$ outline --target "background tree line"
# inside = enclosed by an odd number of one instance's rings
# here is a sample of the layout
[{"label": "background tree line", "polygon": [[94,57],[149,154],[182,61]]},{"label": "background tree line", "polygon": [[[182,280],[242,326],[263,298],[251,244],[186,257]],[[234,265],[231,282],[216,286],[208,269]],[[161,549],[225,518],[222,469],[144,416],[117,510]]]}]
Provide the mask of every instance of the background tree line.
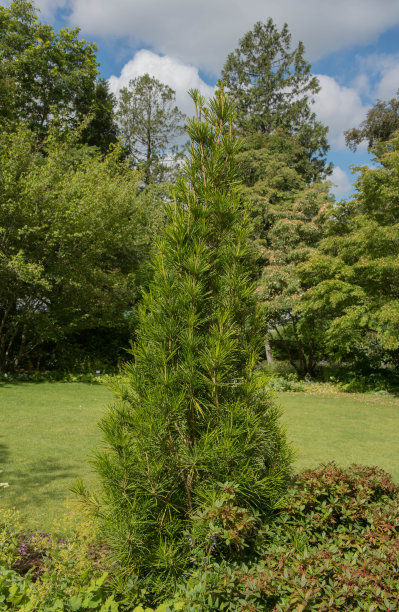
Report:
[{"label": "background tree line", "polygon": [[[164,221],[164,211],[184,149],[181,145],[185,117],[176,106],[174,90],[147,75],[135,79],[114,98],[104,80],[99,79],[95,45],[79,38],[78,29],[54,31],[50,25],[41,23],[31,2],[20,0],[0,9],[0,366],[3,371],[21,368],[76,368],[115,365],[134,336],[137,304],[152,275],[157,246],[153,238]],[[399,355],[398,251],[399,237],[398,212],[398,97],[388,102],[378,101],[360,127],[346,132],[347,144],[353,148],[366,139],[375,156],[375,168],[360,168],[354,197],[336,204],[328,191],[327,128],[319,123],[312,109],[312,98],[320,87],[304,57],[304,44],[293,47],[287,24],[280,31],[272,21],[256,24],[240,41],[237,49],[228,55],[221,76],[238,107],[234,127],[241,146],[237,159],[243,203],[247,203],[250,217],[253,269],[259,298],[264,304],[265,355],[270,362],[275,358],[290,361],[300,375],[314,374],[320,360],[355,362],[376,366],[396,363]]]}]

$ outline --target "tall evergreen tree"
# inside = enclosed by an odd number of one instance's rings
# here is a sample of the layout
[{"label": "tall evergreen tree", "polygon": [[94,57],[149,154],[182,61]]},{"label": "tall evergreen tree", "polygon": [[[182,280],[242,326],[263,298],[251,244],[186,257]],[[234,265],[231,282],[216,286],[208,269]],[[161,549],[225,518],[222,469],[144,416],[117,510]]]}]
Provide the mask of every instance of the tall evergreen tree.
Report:
[{"label": "tall evergreen tree", "polygon": [[[102,492],[97,510],[104,535],[127,574],[135,574],[154,600],[168,592],[180,577],[192,571],[196,550],[219,558],[240,555],[255,533],[260,520],[267,520],[285,493],[290,469],[290,451],[278,421],[278,411],[269,396],[255,366],[261,349],[263,320],[252,284],[253,261],[247,216],[242,207],[235,166],[238,145],[232,134],[234,107],[221,89],[207,107],[197,91],[192,92],[197,114],[188,123],[191,151],[177,186],[175,201],[168,208],[168,223],[159,241],[158,254],[154,263],[154,279],[139,308],[139,330],[132,364],[127,368],[130,384],[119,392],[119,399],[101,422],[107,449],[98,453],[96,464],[102,482]],[[239,514],[248,528],[226,542],[223,526]]]},{"label": "tall evergreen tree", "polygon": [[301,41],[296,48],[291,48],[291,36],[286,23],[280,31],[269,17],[267,23],[257,22],[252,30],[246,33],[239,42],[239,47],[228,55],[222,71],[222,76],[232,96],[237,103],[237,116],[236,123],[243,137],[253,134],[272,134],[279,129],[296,140],[303,148],[303,154],[311,167],[306,170],[312,180],[325,172],[329,172],[325,157],[328,147],[326,136],[327,130],[316,118],[311,106],[312,97],[320,90],[317,78],[311,74],[311,66],[304,58],[304,46]]},{"label": "tall evergreen tree", "polygon": [[135,166],[144,169],[146,185],[161,180],[168,166],[173,162],[176,151],[176,139],[184,133],[183,121],[185,117],[175,104],[175,91],[167,85],[162,83],[148,74],[130,80],[129,86],[120,89],[118,104],[118,117],[121,135]]},{"label": "tall evergreen tree", "polygon": [[81,134],[81,142],[92,146],[96,146],[104,155],[108,152],[111,144],[116,144],[118,137],[118,128],[115,111],[116,105],[116,99],[109,89],[108,82],[104,79],[100,78],[94,82],[90,95],[85,95],[80,106],[80,116],[87,115],[88,119]]},{"label": "tall evergreen tree", "polygon": [[325,209],[332,199],[328,192],[328,184],[319,181],[308,184],[303,171],[303,149],[295,139],[288,139],[282,130],[277,130],[273,135],[255,134],[242,140],[241,152],[237,155],[238,170],[244,181],[243,196],[248,205],[252,227],[251,236],[258,255],[257,261],[259,270],[258,294],[264,303],[268,332],[265,336],[265,353],[268,361],[273,362],[273,347],[278,349],[279,357],[289,361],[301,376],[313,372],[318,349],[317,334],[314,326],[303,327],[300,333],[298,325],[299,314],[294,314],[295,305],[302,295],[297,268],[299,264],[306,260],[322,237],[325,223]]},{"label": "tall evergreen tree", "polygon": [[[222,73],[231,94],[237,103],[236,127],[242,143],[238,161],[240,177],[244,185],[244,193],[249,206],[253,228],[251,237],[257,249],[260,281],[258,293],[266,303],[267,330],[277,333],[284,331],[284,357],[290,360],[302,373],[306,373],[313,362],[315,339],[312,332],[306,339],[295,333],[297,316],[293,316],[292,307],[299,296],[296,264],[304,259],[315,244],[316,236],[321,237],[320,228],[315,232],[314,220],[329,198],[326,187],[320,183],[332,170],[326,162],[327,142],[327,129],[318,121],[312,109],[312,97],[320,90],[317,78],[311,74],[311,66],[304,58],[304,47],[302,43],[293,48],[291,44],[291,36],[286,23],[280,31],[270,18],[265,24],[259,22],[240,40],[239,47],[227,57]],[[265,334],[265,346],[267,361],[272,361],[269,334]],[[289,341],[285,338],[288,331]]]}]

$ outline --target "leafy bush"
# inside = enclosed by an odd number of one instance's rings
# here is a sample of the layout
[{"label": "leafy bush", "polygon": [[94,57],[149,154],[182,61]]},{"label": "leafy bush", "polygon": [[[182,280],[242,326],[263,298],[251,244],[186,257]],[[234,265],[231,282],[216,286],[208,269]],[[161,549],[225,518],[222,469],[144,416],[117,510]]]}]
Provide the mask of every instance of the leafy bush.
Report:
[{"label": "leafy bush", "polygon": [[91,526],[81,521],[70,538],[65,539],[39,531],[24,531],[19,520],[8,513],[0,513],[0,609],[36,612],[99,610],[103,612],[116,612],[123,607],[116,603],[114,596],[111,592],[113,583],[107,570],[106,551],[105,546],[98,542]]},{"label": "leafy bush", "polygon": [[384,393],[397,392],[399,389],[399,376],[396,370],[386,368],[374,369],[368,368],[362,364],[358,364],[360,367],[350,367],[347,365],[323,365],[318,368],[317,378],[322,381],[334,384],[340,391],[351,393],[367,393],[365,392]]},{"label": "leafy bush", "polygon": [[184,611],[210,610],[272,610],[278,612],[290,610],[391,610],[397,609],[399,586],[399,494],[389,475],[375,468],[355,467],[344,470],[330,464],[317,470],[306,472],[298,477],[287,505],[272,525],[264,527],[259,536],[258,550],[253,553],[254,561],[246,564],[207,560],[182,589],[185,599]]},{"label": "leafy bush", "polygon": [[285,361],[276,361],[276,360],[272,363],[268,363],[265,361],[260,362],[259,365],[261,369],[267,376],[274,377],[292,378],[298,380],[298,375],[293,366],[289,363]]},{"label": "leafy bush", "polygon": [[288,391],[293,392],[303,392],[305,389],[305,385],[301,382],[296,381],[294,380],[281,377],[271,378],[267,379],[267,385],[272,389],[278,392],[284,392]]},{"label": "leafy bush", "polygon": [[29,598],[28,593],[30,588],[31,582],[28,577],[22,577],[16,572],[0,565],[0,609],[5,610],[20,610],[22,605],[27,602]]},{"label": "leafy bush", "polygon": [[290,391],[295,392],[301,392],[305,390],[305,384],[299,377],[292,366],[286,362],[275,362],[270,364],[263,362],[259,364],[259,368],[265,375],[265,380],[268,387],[278,392]]}]

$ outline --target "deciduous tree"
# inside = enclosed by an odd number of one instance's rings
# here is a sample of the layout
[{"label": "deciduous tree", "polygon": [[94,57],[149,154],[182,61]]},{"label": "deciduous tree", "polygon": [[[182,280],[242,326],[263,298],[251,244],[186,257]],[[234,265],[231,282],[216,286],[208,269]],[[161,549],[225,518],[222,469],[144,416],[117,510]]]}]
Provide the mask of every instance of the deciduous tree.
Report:
[{"label": "deciduous tree", "polygon": [[91,114],[91,120],[86,131],[88,142],[97,146],[104,152],[108,149],[109,144],[116,142],[116,126],[113,115],[113,100],[105,82],[95,80],[98,74],[95,44],[79,38],[79,29],[62,28],[58,33],[50,25],[39,22],[35,5],[27,0],[17,0],[8,7],[0,6],[0,92],[5,91],[6,95],[0,97],[0,122],[4,127],[23,121],[42,140],[46,136],[50,120],[55,114],[62,118],[66,128],[72,128],[82,121],[84,116]]},{"label": "deciduous tree", "polygon": [[362,142],[367,141],[370,150],[379,142],[385,142],[391,139],[395,131],[399,130],[399,89],[396,96],[387,102],[378,100],[374,106],[368,111],[366,119],[361,123],[359,128],[353,128],[345,132],[345,138],[347,146],[354,152]]},{"label": "deciduous tree", "polygon": [[318,320],[320,328],[324,330],[326,347],[332,357],[336,359],[355,355],[368,350],[367,345],[377,344],[387,352],[399,349],[399,136],[396,132],[392,139],[378,144],[374,151],[379,167],[373,168],[366,166],[358,168],[359,176],[355,183],[357,191],[349,202],[342,201],[330,209],[329,235],[321,241],[316,251],[300,270],[303,287],[309,287],[297,307],[304,325],[308,319]]},{"label": "deciduous tree", "polygon": [[65,135],[60,139],[50,133],[42,145],[37,144],[36,134],[22,127],[15,132],[3,132],[0,136],[0,370],[11,370],[26,362],[42,343],[68,342],[79,330],[102,328],[117,328],[124,322],[124,313],[137,298],[139,265],[147,255],[150,243],[147,231],[148,210],[143,208],[137,193],[140,177],[125,164],[118,162],[119,153],[117,149],[104,158],[95,149],[77,144],[81,133]]}]

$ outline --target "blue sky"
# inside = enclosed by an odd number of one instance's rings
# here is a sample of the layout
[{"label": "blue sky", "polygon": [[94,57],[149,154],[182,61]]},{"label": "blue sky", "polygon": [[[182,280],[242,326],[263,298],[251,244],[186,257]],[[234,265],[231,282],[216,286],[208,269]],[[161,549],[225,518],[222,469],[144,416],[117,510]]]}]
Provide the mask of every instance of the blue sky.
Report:
[{"label": "blue sky", "polygon": [[[287,21],[295,43],[301,39],[305,45],[306,55],[321,83],[321,91],[316,98],[314,108],[320,120],[329,127],[330,159],[335,165],[333,177],[335,197],[346,197],[350,192],[353,179],[349,166],[370,163],[371,159],[363,145],[355,155],[345,147],[343,130],[359,125],[377,99],[390,100],[399,88],[399,0],[114,0],[37,0],[36,4],[41,10],[41,20],[50,22],[57,30],[63,25],[81,27],[81,36],[98,43],[101,75],[110,80],[111,89],[116,92],[131,79],[147,72],[176,89],[178,105],[189,114],[191,110],[186,90],[196,86],[206,95],[211,93],[227,54],[237,47],[239,38],[258,21],[265,21],[271,17],[280,28]],[[9,2],[0,0],[1,5]]]}]

